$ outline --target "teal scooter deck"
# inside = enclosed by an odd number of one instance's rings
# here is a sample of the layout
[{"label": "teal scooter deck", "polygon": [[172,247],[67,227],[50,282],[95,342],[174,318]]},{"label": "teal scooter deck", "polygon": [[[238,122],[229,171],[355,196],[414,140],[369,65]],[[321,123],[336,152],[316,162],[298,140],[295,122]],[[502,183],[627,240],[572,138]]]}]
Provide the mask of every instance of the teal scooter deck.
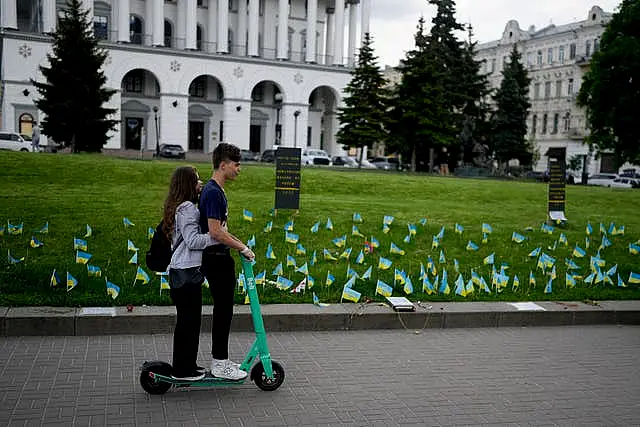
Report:
[{"label": "teal scooter deck", "polygon": [[[260,305],[253,272],[253,263],[241,257],[242,265],[246,282],[246,290],[249,298],[252,317],[256,338],[239,369],[247,371],[251,368],[249,379],[254,381],[259,388],[266,391],[274,391],[283,383],[285,375],[283,366],[272,360],[269,352]],[[178,380],[173,378],[171,365],[162,361],[146,361],[141,368],[140,383],[144,390],[151,394],[162,394],[166,392],[172,387],[201,387],[224,386],[243,384],[245,380],[231,380],[213,377],[208,370],[204,379],[193,381]]]}]

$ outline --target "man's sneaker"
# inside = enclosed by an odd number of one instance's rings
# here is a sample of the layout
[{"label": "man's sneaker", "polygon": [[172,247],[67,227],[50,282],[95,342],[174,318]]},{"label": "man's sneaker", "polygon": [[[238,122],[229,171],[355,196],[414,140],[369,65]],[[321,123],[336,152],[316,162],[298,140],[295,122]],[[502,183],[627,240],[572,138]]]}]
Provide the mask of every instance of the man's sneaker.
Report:
[{"label": "man's sneaker", "polygon": [[206,374],[206,368],[196,365],[195,370],[198,374]]},{"label": "man's sneaker", "polygon": [[211,371],[213,376],[218,378],[222,378],[232,380],[241,380],[247,377],[247,372],[240,370],[238,365],[228,359],[221,360],[213,359]]},{"label": "man's sneaker", "polygon": [[183,381],[198,381],[204,378],[206,374],[195,371],[194,372],[187,374],[176,374],[172,375],[172,378],[176,380]]}]

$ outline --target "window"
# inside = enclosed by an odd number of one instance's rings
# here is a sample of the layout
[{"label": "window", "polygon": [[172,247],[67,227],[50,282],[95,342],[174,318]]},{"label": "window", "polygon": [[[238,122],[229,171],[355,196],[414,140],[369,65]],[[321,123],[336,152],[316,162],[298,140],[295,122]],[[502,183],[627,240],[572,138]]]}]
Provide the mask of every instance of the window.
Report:
[{"label": "window", "polygon": [[568,83],[567,92],[569,96],[573,95],[574,91],[574,81],[573,79],[569,79]]},{"label": "window", "polygon": [[548,64],[552,64],[553,62],[553,48],[548,48],[547,57],[547,62]]},{"label": "window", "polygon": [[565,47],[564,45],[559,47],[558,55],[558,59],[560,63],[564,63],[565,57]]},{"label": "window", "polygon": [[570,59],[575,59],[576,55],[576,44],[574,43],[570,45],[570,53],[569,55]]},{"label": "window", "polygon": [[591,41],[589,40],[588,39],[585,43],[585,53],[586,57],[590,57],[591,55]]},{"label": "window", "polygon": [[535,136],[536,135],[537,125],[537,115],[534,114],[532,119],[531,134],[531,135]]},{"label": "window", "polygon": [[540,99],[540,83],[535,83],[534,86],[534,99]]},{"label": "window", "polygon": [[134,15],[130,15],[130,42],[134,44],[143,44],[143,25],[142,20],[138,17]]},{"label": "window", "polygon": [[93,19],[94,25],[94,31],[95,37],[99,40],[108,40],[109,37],[108,18],[107,16],[99,16],[95,15]]},{"label": "window", "polygon": [[556,82],[556,98],[558,98],[562,97],[562,82],[563,81],[559,80],[557,81]]},{"label": "window", "polygon": [[595,40],[594,38],[593,49],[593,53],[595,53],[599,50],[600,44],[600,42],[598,38],[596,38]]},{"label": "window", "polygon": [[542,65],[543,61],[543,58],[542,51],[539,50],[537,53],[537,65]]},{"label": "window", "polygon": [[200,98],[205,98],[206,88],[206,76],[199,76],[192,82],[189,88],[189,96]]},{"label": "window", "polygon": [[555,112],[554,116],[552,134],[556,134],[558,133],[559,121],[559,114]]},{"label": "window", "polygon": [[203,28],[199,25],[197,25],[196,30],[196,50],[201,51],[203,50],[202,29]]},{"label": "window", "polygon": [[168,20],[164,20],[164,45],[167,47],[172,47],[172,25]]},{"label": "window", "polygon": [[259,84],[260,85],[255,86],[253,90],[252,91],[251,98],[253,102],[262,102],[263,100],[263,86]]},{"label": "window", "polygon": [[568,132],[571,126],[571,116],[569,112],[567,112],[564,117],[564,131],[567,132]]},{"label": "window", "polygon": [[36,33],[41,31],[42,15],[39,5],[40,2],[32,1],[27,1],[3,0],[2,3],[13,1],[15,8],[16,6],[17,20],[17,26],[19,31]]},{"label": "window", "polygon": [[551,82],[545,82],[545,88],[544,99],[549,99],[551,96]]},{"label": "window", "polygon": [[228,33],[228,52],[231,53],[233,52],[233,32],[231,28],[229,28]]},{"label": "window", "polygon": [[308,126],[307,131],[307,147],[310,147],[312,143],[312,127],[310,126]]},{"label": "window", "polygon": [[19,133],[23,135],[27,135],[31,136],[33,127],[34,119],[32,115],[28,113],[22,113],[19,118]]},{"label": "window", "polygon": [[224,128],[224,121],[220,121],[219,126],[219,142],[223,142],[224,140],[224,132],[223,134]]},{"label": "window", "polygon": [[528,52],[527,55],[527,65],[529,66],[534,65],[534,59],[533,54],[532,52]]},{"label": "window", "polygon": [[496,68],[496,58],[493,58],[491,61],[491,73],[494,73]]},{"label": "window", "polygon": [[542,126],[541,133],[541,134],[545,135],[547,131],[547,127],[548,115],[545,113],[543,116]]},{"label": "window", "polygon": [[142,89],[144,77],[144,71],[140,69],[130,71],[125,77],[124,80],[124,93],[142,93]]},{"label": "window", "polygon": [[238,0],[229,0],[228,7],[229,5],[229,11],[232,12],[237,12],[238,10]]}]

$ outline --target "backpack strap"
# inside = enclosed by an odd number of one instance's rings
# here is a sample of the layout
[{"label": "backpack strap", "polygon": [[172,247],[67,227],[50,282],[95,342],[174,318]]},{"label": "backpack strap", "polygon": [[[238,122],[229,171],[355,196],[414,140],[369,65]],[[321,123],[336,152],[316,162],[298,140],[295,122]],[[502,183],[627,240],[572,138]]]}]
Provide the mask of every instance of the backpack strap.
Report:
[{"label": "backpack strap", "polygon": [[173,255],[177,249],[183,241],[183,237],[181,233],[180,235],[177,242],[175,247],[172,248],[171,254],[173,257]]}]

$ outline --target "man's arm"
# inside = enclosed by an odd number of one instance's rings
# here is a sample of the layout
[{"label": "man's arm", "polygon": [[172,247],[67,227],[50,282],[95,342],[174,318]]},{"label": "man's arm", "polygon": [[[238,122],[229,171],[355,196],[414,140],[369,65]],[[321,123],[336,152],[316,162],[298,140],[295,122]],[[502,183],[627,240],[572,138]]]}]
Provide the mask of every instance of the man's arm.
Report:
[{"label": "man's arm", "polygon": [[241,251],[245,249],[247,246],[236,237],[227,231],[223,228],[220,221],[216,219],[208,218],[208,223],[209,233],[213,239],[220,243],[225,245],[231,248]]}]

